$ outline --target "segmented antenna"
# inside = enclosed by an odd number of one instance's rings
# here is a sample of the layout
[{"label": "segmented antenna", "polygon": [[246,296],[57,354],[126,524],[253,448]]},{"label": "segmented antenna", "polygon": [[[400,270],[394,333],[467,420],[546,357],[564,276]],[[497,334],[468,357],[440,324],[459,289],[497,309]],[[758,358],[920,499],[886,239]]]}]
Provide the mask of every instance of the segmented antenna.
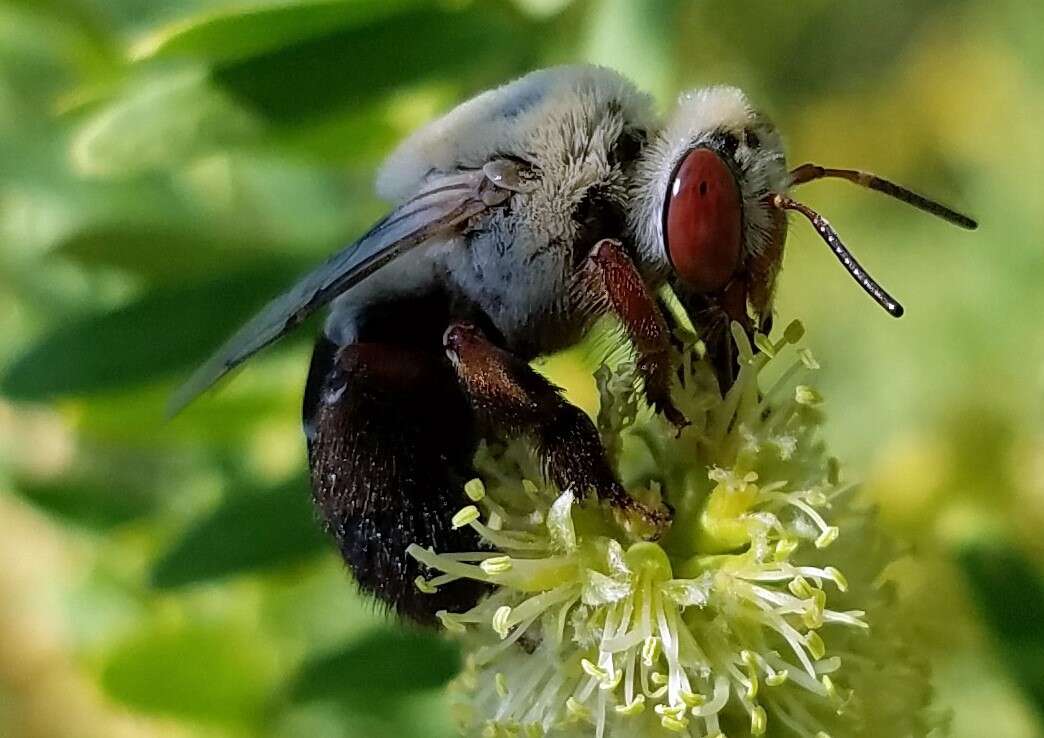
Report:
[{"label": "segmented antenna", "polygon": [[828,221],[811,208],[784,195],[776,194],[769,196],[769,204],[781,210],[794,210],[805,216],[812,224],[816,231],[827,244],[836,257],[848,272],[871,297],[892,316],[897,318],[903,315],[904,311],[903,307],[869,275],[843,243],[837,233]]},{"label": "segmented antenna", "polygon": [[927,198],[899,185],[871,173],[856,170],[827,168],[811,163],[805,163],[790,172],[790,187],[825,178],[840,178],[861,186],[887,195],[945,220],[960,227],[970,230],[975,230],[979,226],[975,220],[933,200]]}]

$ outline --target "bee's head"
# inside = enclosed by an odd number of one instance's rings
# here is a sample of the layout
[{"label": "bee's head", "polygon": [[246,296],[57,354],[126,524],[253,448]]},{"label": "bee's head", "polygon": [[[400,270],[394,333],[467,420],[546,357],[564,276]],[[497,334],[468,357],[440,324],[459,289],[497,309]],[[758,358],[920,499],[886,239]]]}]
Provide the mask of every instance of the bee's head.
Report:
[{"label": "bee's head", "polygon": [[786,187],[787,173],[781,142],[774,126],[751,107],[743,93],[733,87],[712,87],[682,95],[673,116],[648,148],[639,168],[638,179],[640,208],[631,216],[643,250],[661,264],[665,261],[685,284],[699,292],[716,292],[723,289],[747,258],[762,252],[771,238],[772,224],[770,209],[761,202],[765,193]]},{"label": "bee's head", "polygon": [[900,316],[903,308],[861,268],[828,222],[809,207],[788,197],[790,187],[825,177],[842,178],[889,195],[965,228],[975,228],[974,220],[880,177],[852,170],[832,169],[806,164],[788,173],[782,142],[774,124],[752,107],[743,93],[734,87],[712,87],[683,94],[672,117],[643,153],[637,169],[629,223],[644,261],[669,267],[671,279],[701,305],[718,305],[726,315],[752,329],[767,318],[786,233],[785,211],[792,210],[806,217],[853,278],[891,315]]}]

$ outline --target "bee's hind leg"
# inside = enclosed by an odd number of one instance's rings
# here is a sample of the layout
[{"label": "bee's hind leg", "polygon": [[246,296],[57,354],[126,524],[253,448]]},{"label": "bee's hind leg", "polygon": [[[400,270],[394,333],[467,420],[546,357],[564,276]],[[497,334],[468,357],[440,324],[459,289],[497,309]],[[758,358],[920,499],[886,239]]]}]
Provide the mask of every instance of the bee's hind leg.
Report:
[{"label": "bee's hind leg", "polygon": [[466,501],[462,489],[472,472],[471,463],[477,442],[470,411],[451,369],[438,346],[416,347],[380,342],[360,342],[340,348],[321,338],[314,356],[306,392],[304,412],[314,499],[360,587],[382,599],[401,615],[424,624],[433,623],[437,610],[461,611],[473,605],[484,590],[479,583],[460,580],[443,585],[434,593],[420,592],[414,581],[424,571],[406,552],[412,542],[441,551],[475,551],[480,543],[471,528],[452,529],[451,517]]},{"label": "bee's hind leg", "polygon": [[669,522],[669,513],[642,504],[630,496],[616,478],[611,468],[595,426],[582,410],[566,401],[555,386],[532,369],[527,363],[491,342],[471,323],[460,322],[452,324],[444,335],[444,343],[460,384],[478,419],[492,433],[533,439],[548,478],[561,490],[571,489],[580,499],[591,490],[624,514],[625,522],[634,522],[635,517],[640,519],[642,529],[657,537]]}]

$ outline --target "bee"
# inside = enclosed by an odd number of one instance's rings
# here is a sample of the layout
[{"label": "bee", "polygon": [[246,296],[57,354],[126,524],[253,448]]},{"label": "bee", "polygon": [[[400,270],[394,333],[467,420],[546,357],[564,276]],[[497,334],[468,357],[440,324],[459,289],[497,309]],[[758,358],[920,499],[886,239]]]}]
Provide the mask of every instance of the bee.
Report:
[{"label": "bee", "polygon": [[268,304],[191,377],[170,402],[174,413],[234,368],[299,325],[310,314],[329,305],[329,316],[314,349],[304,394],[303,419],[315,503],[358,584],[410,620],[430,624],[436,611],[467,606],[482,594],[474,585],[459,581],[425,594],[413,585],[421,569],[404,551],[411,542],[446,550],[471,550],[477,543],[471,530],[450,525],[480,439],[529,439],[550,481],[581,496],[593,494],[625,517],[662,531],[670,514],[631,499],[615,477],[592,421],[529,365],[532,359],[575,345],[602,315],[616,316],[634,353],[644,396],[653,409],[681,429],[687,421],[670,400],[676,350],[657,290],[669,284],[706,344],[724,392],[737,370],[726,327],[735,320],[750,334],[770,330],[773,294],[784,250],[788,210],[806,217],[853,278],[890,314],[900,316],[903,308],[858,263],[826,220],[790,195],[794,187],[820,178],[841,178],[894,197],[968,229],[975,221],[872,174],[808,164],[789,170],[777,128],[734,87],[713,87],[683,95],[667,121],[656,116],[651,98],[614,71],[587,65],[540,70],[469,100],[410,136],[386,161],[376,177],[377,192],[393,205],[388,215]]}]

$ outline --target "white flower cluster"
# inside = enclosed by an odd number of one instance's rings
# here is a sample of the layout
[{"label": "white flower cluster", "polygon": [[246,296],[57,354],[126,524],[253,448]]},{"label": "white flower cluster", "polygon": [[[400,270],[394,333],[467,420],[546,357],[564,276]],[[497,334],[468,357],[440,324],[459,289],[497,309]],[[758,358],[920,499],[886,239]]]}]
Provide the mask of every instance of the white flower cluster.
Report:
[{"label": "white flower cluster", "polygon": [[600,371],[600,432],[630,493],[649,503],[666,502],[674,511],[671,529],[656,543],[633,539],[610,508],[544,485],[529,449],[519,443],[480,454],[480,475],[464,489],[472,503],[456,514],[454,525],[472,525],[490,549],[472,552],[435,552],[414,546],[409,553],[441,575],[416,583],[425,591],[462,577],[494,584],[491,594],[468,612],[439,614],[446,629],[462,636],[468,656],[454,691],[463,732],[491,737],[688,735],[703,738],[773,735],[823,736],[924,736],[942,724],[926,709],[930,694],[926,667],[913,658],[890,606],[890,592],[876,581],[893,554],[866,511],[857,509],[816,435],[821,398],[810,386],[794,385],[795,375],[818,367],[807,350],[766,389],[760,382],[777,355],[804,333],[794,322],[776,344],[759,335],[757,355],[741,332],[734,332],[743,367],[735,384],[723,399],[697,347],[687,351],[674,400],[692,424],[680,433],[638,406],[633,365]]}]

